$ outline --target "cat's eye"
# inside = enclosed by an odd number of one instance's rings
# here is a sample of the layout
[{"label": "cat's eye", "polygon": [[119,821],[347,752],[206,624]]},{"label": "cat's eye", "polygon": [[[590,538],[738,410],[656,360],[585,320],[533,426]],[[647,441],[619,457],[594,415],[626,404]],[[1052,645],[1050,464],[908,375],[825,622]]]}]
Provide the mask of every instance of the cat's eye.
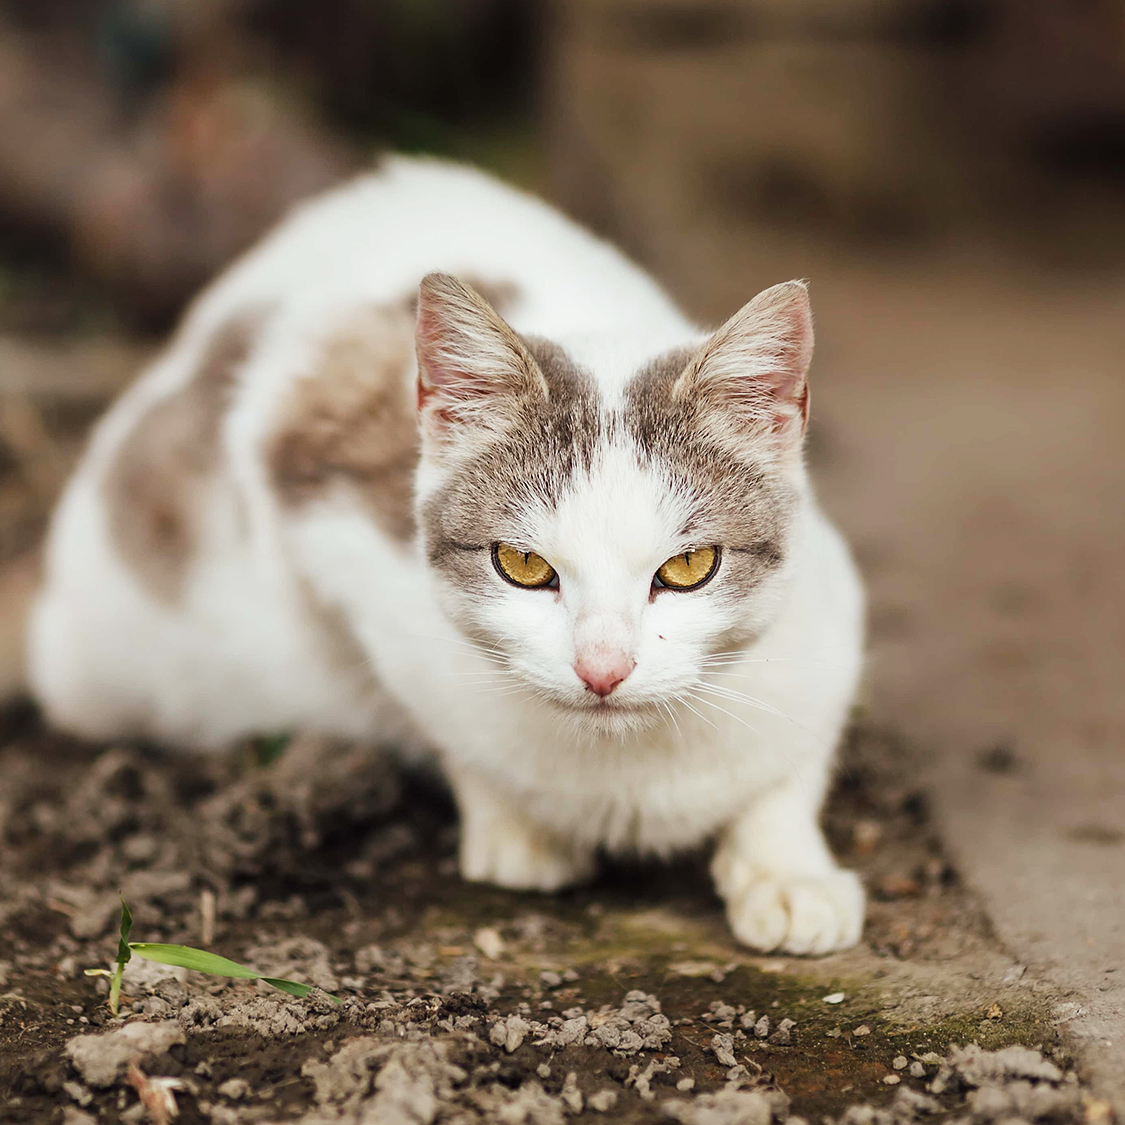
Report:
[{"label": "cat's eye", "polygon": [[503,578],[517,586],[528,588],[539,588],[551,586],[555,582],[556,574],[554,569],[546,560],[536,553],[522,550],[503,543],[495,543],[492,549],[492,557],[494,565]]},{"label": "cat's eye", "polygon": [[719,547],[701,547],[669,558],[657,571],[654,580],[654,585],[679,590],[692,590],[700,587],[713,577],[718,568],[720,556]]}]

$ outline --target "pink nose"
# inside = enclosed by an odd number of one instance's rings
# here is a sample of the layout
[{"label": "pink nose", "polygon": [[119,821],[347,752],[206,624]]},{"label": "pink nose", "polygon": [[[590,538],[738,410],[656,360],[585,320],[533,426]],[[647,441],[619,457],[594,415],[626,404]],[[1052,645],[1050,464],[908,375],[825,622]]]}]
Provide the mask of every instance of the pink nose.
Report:
[{"label": "pink nose", "polygon": [[580,656],[576,661],[574,667],[577,674],[593,692],[602,697],[608,696],[615,688],[629,676],[635,666],[635,660],[624,653],[596,653]]}]

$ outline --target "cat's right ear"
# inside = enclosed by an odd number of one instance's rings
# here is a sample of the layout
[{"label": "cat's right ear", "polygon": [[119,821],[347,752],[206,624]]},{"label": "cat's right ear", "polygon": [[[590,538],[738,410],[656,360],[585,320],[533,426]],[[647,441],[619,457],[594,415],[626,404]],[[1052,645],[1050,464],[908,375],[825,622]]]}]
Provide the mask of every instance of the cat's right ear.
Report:
[{"label": "cat's right ear", "polygon": [[740,435],[752,435],[783,453],[798,453],[807,422],[809,405],[808,370],[813,351],[814,333],[806,283],[792,280],[763,291],[723,324],[712,336],[676,382],[673,396],[690,396],[710,407],[719,432],[738,441]]},{"label": "cat's right ear", "polygon": [[423,434],[436,440],[449,441],[466,427],[498,428],[504,412],[496,408],[502,398],[547,391],[540,370],[515,333],[476,291],[450,274],[430,273],[420,284],[415,337],[418,366],[417,402]]}]

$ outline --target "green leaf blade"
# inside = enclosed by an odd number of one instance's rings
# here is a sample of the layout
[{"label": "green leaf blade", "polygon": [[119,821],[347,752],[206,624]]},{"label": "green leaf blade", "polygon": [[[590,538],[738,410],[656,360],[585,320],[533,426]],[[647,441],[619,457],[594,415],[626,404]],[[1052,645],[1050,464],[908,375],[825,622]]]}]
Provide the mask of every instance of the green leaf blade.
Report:
[{"label": "green leaf blade", "polygon": [[[245,966],[224,957],[196,948],[164,943],[130,943],[129,950],[139,958],[214,975],[247,980],[260,980],[296,998],[305,999],[313,990],[314,986],[282,978],[265,977]],[[325,993],[336,1003],[342,1002],[338,997]]]},{"label": "green leaf blade", "polygon": [[306,998],[313,989],[311,985],[280,978],[274,978],[260,977],[262,981],[288,994],[301,999]]},{"label": "green leaf blade", "polygon": [[[293,996],[302,999],[306,997],[313,991],[315,986],[280,978],[259,977],[261,981]],[[341,999],[329,993],[323,993],[336,1003],[342,1003]]]},{"label": "green leaf blade", "polygon": [[206,951],[179,945],[159,943],[130,943],[129,947],[134,954],[144,959],[210,974],[241,979],[260,979],[257,972],[231,960]]}]

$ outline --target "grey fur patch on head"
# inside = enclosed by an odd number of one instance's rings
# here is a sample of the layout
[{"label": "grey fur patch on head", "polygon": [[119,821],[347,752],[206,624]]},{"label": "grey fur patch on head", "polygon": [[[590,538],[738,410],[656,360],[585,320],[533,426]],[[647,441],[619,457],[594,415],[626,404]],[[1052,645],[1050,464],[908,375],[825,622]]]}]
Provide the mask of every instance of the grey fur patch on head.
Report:
[{"label": "grey fur patch on head", "polygon": [[735,577],[744,588],[754,585],[766,571],[784,562],[787,538],[798,501],[796,489],[768,456],[756,457],[752,442],[740,447],[718,441],[708,415],[715,405],[694,397],[675,393],[682,373],[697,359],[698,349],[675,349],[653,360],[629,382],[625,392],[624,423],[644,460],[671,477],[681,492],[691,498],[691,512],[682,531],[700,545],[719,545],[724,549],[726,578]]},{"label": "grey fur patch on head", "polygon": [[419,443],[410,376],[414,366],[413,317],[403,302],[358,309],[325,340],[313,369],[294,384],[279,414],[280,420],[266,453],[270,474],[283,505],[300,506],[341,485],[350,488],[388,535],[403,544],[414,538],[413,490]]},{"label": "grey fur patch on head", "polygon": [[786,558],[786,544],[798,501],[798,491],[764,450],[758,459],[751,444],[736,449],[718,441],[708,413],[715,405],[675,391],[681,375],[698,356],[699,348],[676,349],[656,358],[629,381],[620,418],[601,409],[594,380],[559,345],[539,337],[519,337],[547,386],[547,396],[512,394],[497,408],[507,422],[502,435],[477,448],[456,467],[443,487],[427,500],[422,513],[430,563],[466,583],[478,572],[471,553],[488,548],[497,528],[519,522],[520,513],[532,505],[552,508],[575,475],[591,470],[599,446],[613,439],[619,427],[635,444],[640,460],[689,500],[692,508],[681,532],[701,545],[719,545],[724,551],[723,582],[736,596],[746,593]]},{"label": "grey fur patch on head", "polygon": [[195,373],[181,388],[152,405],[123,440],[107,470],[103,483],[109,534],[113,546],[149,590],[163,601],[176,602],[198,543],[208,485],[221,468],[221,423],[238,371],[251,352],[266,313],[257,308],[236,313],[218,327],[206,345]]},{"label": "grey fur patch on head", "polygon": [[444,486],[427,499],[421,515],[426,529],[427,551],[431,564],[467,580],[475,571],[465,553],[490,547],[489,530],[515,521],[530,504],[553,506],[575,472],[590,469],[598,444],[605,440],[608,421],[599,408],[596,389],[590,375],[577,366],[561,347],[540,337],[520,336],[520,342],[532,360],[547,389],[545,398],[537,394],[511,395],[503,407],[505,424],[502,436],[486,443],[454,468]]}]

